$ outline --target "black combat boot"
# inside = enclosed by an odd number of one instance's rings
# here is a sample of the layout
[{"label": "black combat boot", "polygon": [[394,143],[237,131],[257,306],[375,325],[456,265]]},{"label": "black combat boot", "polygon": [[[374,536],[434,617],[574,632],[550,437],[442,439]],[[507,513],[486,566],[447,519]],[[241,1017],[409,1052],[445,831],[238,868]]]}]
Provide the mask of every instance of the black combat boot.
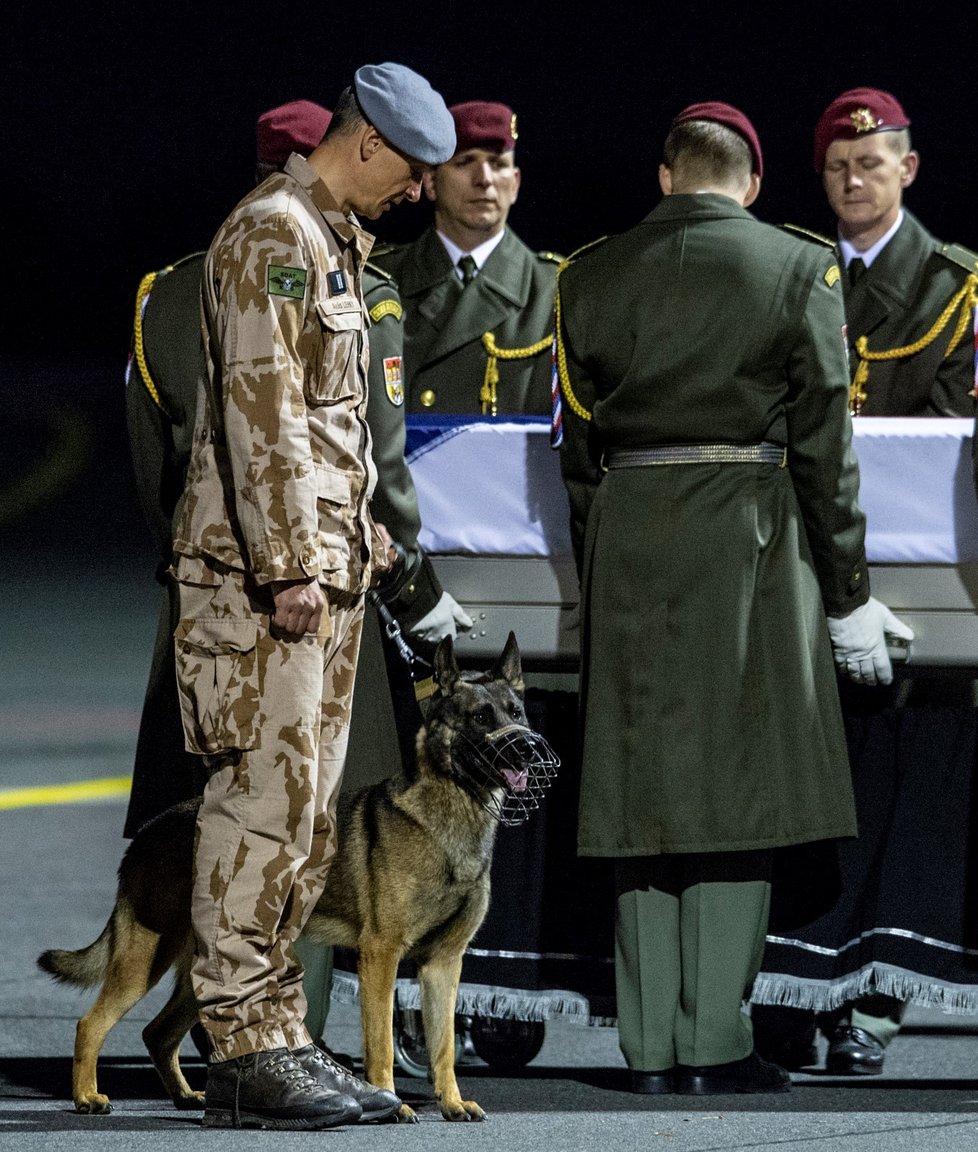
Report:
[{"label": "black combat boot", "polygon": [[401,1106],[401,1100],[392,1092],[378,1087],[358,1078],[315,1044],[310,1044],[290,1053],[295,1060],[324,1087],[354,1099],[362,1107],[361,1122],[385,1120],[395,1116]]},{"label": "black combat boot", "polygon": [[352,1097],[324,1086],[300,1064],[285,1047],[251,1054],[208,1065],[203,1126],[214,1127],[281,1129],[322,1129],[359,1121],[361,1113],[360,1104]]}]

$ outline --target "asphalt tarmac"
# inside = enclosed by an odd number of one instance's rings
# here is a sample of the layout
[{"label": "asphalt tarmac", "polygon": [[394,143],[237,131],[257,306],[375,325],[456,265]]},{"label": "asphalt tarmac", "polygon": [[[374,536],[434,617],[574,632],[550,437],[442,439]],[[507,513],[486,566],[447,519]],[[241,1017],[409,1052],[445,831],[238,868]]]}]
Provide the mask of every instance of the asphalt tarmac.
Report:
[{"label": "asphalt tarmac", "polygon": [[[348,1149],[500,1149],[621,1152],[654,1147],[684,1152],[760,1148],[903,1152],[951,1152],[978,1147],[978,1020],[912,1010],[878,1077],[842,1079],[819,1073],[794,1075],[791,1093],[776,1096],[642,1097],[629,1094],[615,1029],[550,1021],[541,1053],[527,1066],[506,1073],[477,1060],[458,1069],[462,1091],[490,1114],[486,1124],[449,1125],[441,1119],[427,1081],[399,1074],[397,1089],[421,1116],[416,1126],[356,1126],[319,1134],[204,1131],[198,1113],[177,1113],[164,1097],[139,1035],[166,997],[166,980],[109,1035],[100,1066],[100,1086],[114,1099],[114,1111],[104,1118],[76,1115],[69,1098],[74,1025],[95,995],[56,985],[35,967],[36,956],[47,947],[81,948],[99,933],[111,907],[122,839],[126,793],[160,597],[148,537],[137,507],[123,433],[121,372],[117,365],[77,366],[70,372],[0,362],[0,399],[17,428],[0,481],[0,865],[3,879],[3,928],[0,932],[0,1149],[82,1149],[308,1148],[321,1139]],[[326,1033],[332,1047],[358,1055],[362,1052],[356,1009],[335,1004]],[[202,1088],[205,1071],[189,1041],[184,1048],[188,1080]]]}]

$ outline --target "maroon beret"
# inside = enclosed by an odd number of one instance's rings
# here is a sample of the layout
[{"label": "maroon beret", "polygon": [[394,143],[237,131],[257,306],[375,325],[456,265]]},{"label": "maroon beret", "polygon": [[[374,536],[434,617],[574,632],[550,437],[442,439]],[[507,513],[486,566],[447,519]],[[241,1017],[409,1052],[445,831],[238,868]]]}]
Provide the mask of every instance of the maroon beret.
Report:
[{"label": "maroon beret", "polygon": [[449,110],[454,120],[456,133],[456,154],[473,148],[477,148],[496,153],[505,153],[513,150],[518,136],[516,116],[512,109],[501,103],[478,101],[470,101],[453,105]]},{"label": "maroon beret", "polygon": [[293,151],[306,157],[319,145],[332,118],[332,113],[319,105],[307,100],[298,100],[275,107],[261,114],[256,123],[257,153],[257,162],[274,166],[281,166]]},{"label": "maroon beret", "polygon": [[854,139],[880,131],[890,131],[908,128],[910,121],[899,102],[889,93],[878,89],[862,87],[849,90],[836,97],[822,114],[815,129],[814,155],[815,171],[821,173],[824,168],[826,152],[830,144],[837,139]]},{"label": "maroon beret", "polygon": [[720,123],[738,133],[747,143],[753,159],[753,169],[760,179],[763,174],[763,163],[759,139],[753,126],[747,117],[737,109],[730,105],[722,102],[704,102],[691,105],[680,112],[673,121],[673,127],[685,122],[696,120]]}]

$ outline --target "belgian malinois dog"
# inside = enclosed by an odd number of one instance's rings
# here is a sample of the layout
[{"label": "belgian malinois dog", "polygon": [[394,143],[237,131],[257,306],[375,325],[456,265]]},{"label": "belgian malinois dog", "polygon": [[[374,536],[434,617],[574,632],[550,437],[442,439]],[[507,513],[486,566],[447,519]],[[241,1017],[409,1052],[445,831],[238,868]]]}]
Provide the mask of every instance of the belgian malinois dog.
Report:
[{"label": "belgian malinois dog", "polygon": [[[365,1077],[375,1085],[394,1090],[392,1024],[396,973],[401,959],[413,959],[418,965],[423,1021],[435,1092],[446,1120],[484,1120],[479,1104],[461,1098],[454,1071],[454,1014],[463,953],[484,918],[490,898],[490,865],[498,823],[518,823],[535,807],[559,763],[544,739],[526,725],[523,708],[524,685],[516,637],[512,634],[489,673],[460,673],[450,638],[439,643],[433,659],[435,692],[417,738],[417,763],[410,776],[396,775],[344,798],[338,814],[338,849],[325,889],[304,930],[314,941],[357,948]],[[116,903],[101,936],[83,950],[48,950],[38,958],[39,967],[61,981],[83,987],[102,986],[95,1004],[77,1025],[73,1064],[73,1098],[78,1113],[107,1113],[111,1101],[97,1090],[96,1064],[108,1031],[174,966],[175,988],[165,1007],[143,1030],[143,1040],[177,1109],[202,1109],[203,1093],[192,1091],[179,1068],[179,1045],[198,1015],[190,980],[193,945],[190,919],[193,839],[199,800],[176,805],[142,827],[120,862]],[[416,1121],[415,1112],[402,1104],[398,1120]]]}]

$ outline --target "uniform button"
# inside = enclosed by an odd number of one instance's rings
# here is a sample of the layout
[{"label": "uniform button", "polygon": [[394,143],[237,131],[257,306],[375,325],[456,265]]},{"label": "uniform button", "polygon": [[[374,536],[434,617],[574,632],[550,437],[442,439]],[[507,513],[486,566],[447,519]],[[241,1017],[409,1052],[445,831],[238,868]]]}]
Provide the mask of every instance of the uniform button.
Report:
[{"label": "uniform button", "polygon": [[305,543],[300,550],[300,563],[304,570],[308,574],[314,574],[312,571],[318,568],[317,561],[317,551],[315,546],[309,543]]},{"label": "uniform button", "polygon": [[430,389],[425,389],[420,396],[420,401],[423,406],[429,408],[434,405],[436,398],[436,393]]}]

